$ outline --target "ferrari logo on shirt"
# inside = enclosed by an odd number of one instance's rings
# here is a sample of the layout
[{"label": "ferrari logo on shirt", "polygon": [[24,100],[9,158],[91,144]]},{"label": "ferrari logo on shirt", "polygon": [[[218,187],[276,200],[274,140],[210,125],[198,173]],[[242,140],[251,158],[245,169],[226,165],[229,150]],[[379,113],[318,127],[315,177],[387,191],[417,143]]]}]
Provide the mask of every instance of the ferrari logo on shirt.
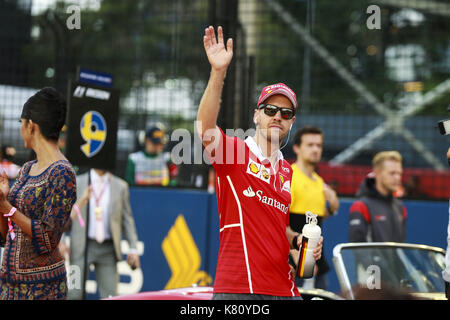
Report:
[{"label": "ferrari logo on shirt", "polygon": [[267,183],[270,183],[270,174],[268,170],[264,165],[260,164],[257,163],[249,159],[249,163],[246,172],[251,175],[258,178],[263,181]]},{"label": "ferrari logo on shirt", "polygon": [[282,174],[280,172],[279,176],[280,186],[281,191],[288,191],[286,192],[291,193],[290,186],[290,180]]},{"label": "ferrari logo on shirt", "polygon": [[282,191],[286,191],[290,193],[291,193],[290,182],[289,180],[285,181],[283,184]]}]

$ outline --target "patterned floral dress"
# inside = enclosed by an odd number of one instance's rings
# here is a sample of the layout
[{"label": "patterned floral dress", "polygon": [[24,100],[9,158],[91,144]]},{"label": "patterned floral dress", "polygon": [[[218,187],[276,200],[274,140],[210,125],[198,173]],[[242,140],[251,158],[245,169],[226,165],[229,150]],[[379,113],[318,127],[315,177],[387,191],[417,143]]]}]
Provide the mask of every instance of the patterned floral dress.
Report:
[{"label": "patterned floral dress", "polygon": [[13,227],[16,237],[12,240],[9,231],[6,237],[6,243],[3,243],[4,236],[0,236],[0,245],[4,247],[3,260],[0,272],[0,300],[65,299],[67,295],[67,283],[64,259],[57,248],[66,224],[70,218],[71,209],[76,200],[76,178],[72,167],[68,161],[62,160],[53,163],[42,173],[37,176],[30,176],[29,172],[32,166],[36,161],[27,162],[22,168],[8,196],[8,201],[22,213],[31,219],[32,236],[25,234],[18,226],[13,223]]}]

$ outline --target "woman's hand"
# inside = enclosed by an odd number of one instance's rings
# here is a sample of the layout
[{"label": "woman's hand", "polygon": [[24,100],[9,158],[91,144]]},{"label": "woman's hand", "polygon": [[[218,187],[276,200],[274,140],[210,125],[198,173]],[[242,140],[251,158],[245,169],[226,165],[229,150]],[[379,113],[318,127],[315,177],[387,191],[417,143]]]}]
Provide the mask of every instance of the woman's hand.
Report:
[{"label": "woman's hand", "polygon": [[3,215],[9,213],[12,207],[10,203],[9,203],[5,194],[0,189],[0,218],[4,218]]},{"label": "woman's hand", "polygon": [[9,186],[9,181],[7,176],[5,172],[3,170],[3,172],[0,176],[0,215],[2,215],[9,212],[11,205],[8,203],[7,198],[10,189]]},{"label": "woman's hand", "polygon": [[80,199],[79,200],[78,205],[80,208],[87,204],[89,201],[91,194],[92,191],[91,186],[87,186],[89,187],[85,189]]},{"label": "woman's hand", "polygon": [[0,195],[0,201],[4,201],[2,199],[2,196],[6,199],[9,193],[10,189],[9,185],[9,181],[8,177],[4,171],[3,171],[1,175],[0,176],[0,193],[1,191],[2,195]]},{"label": "woman's hand", "polygon": [[7,203],[5,195],[3,192],[3,191],[0,190],[0,218],[3,218],[3,214],[7,213],[9,213],[4,210],[6,210],[5,205]]}]

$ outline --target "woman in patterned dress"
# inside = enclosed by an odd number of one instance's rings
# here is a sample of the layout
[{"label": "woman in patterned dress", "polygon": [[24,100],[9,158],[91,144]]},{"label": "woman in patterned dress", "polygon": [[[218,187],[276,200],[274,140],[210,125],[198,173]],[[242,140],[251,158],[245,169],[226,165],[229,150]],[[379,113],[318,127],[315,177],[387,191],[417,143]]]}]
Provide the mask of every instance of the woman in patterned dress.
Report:
[{"label": "woman in patterned dress", "polygon": [[0,175],[0,245],[4,247],[3,261],[0,273],[0,299],[6,300],[17,299],[65,299],[67,294],[67,284],[64,260],[59,251],[58,247],[64,228],[70,217],[72,206],[76,200],[76,181],[75,174],[71,165],[57,147],[57,139],[65,121],[67,107],[63,97],[54,88],[45,88],[39,91],[24,104],[21,119],[21,134],[26,148],[34,150],[36,154],[36,160],[25,163],[10,190],[6,174]]}]

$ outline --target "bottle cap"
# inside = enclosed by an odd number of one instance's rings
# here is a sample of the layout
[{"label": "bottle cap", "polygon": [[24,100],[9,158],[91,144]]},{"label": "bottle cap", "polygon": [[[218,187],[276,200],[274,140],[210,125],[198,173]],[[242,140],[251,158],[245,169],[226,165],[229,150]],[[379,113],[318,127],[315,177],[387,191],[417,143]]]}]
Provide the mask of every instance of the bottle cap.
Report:
[{"label": "bottle cap", "polygon": [[309,224],[313,225],[317,225],[318,221],[317,218],[317,214],[312,213],[311,211],[307,211],[305,215],[306,215],[306,222]]}]

